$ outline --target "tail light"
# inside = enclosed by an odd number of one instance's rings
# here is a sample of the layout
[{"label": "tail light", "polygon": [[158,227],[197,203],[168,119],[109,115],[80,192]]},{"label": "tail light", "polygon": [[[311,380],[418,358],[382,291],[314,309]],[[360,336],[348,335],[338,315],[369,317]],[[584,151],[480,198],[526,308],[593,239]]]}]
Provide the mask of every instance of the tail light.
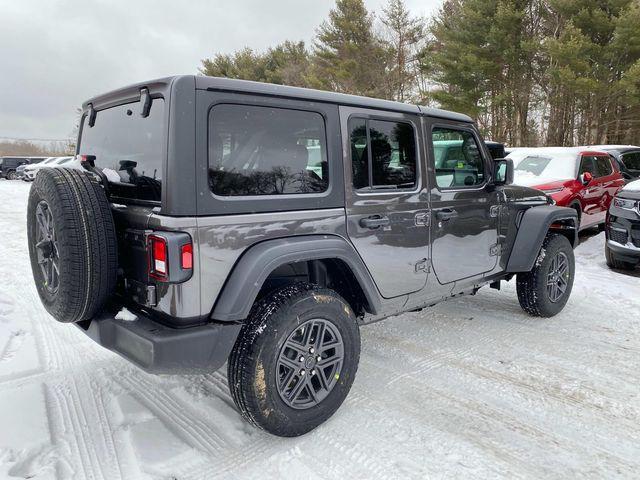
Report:
[{"label": "tail light", "polygon": [[193,246],[191,238],[187,233],[181,232],[162,232],[152,234],[147,237],[148,245],[149,263],[149,276],[154,279],[161,282],[176,283],[184,282],[191,277],[193,269]]},{"label": "tail light", "polygon": [[167,240],[163,237],[155,235],[150,235],[148,239],[149,243],[150,260],[149,264],[150,268],[149,274],[151,277],[161,281],[168,281],[168,251]]},{"label": "tail light", "polygon": [[193,268],[193,248],[192,243],[188,243],[181,246],[181,268],[185,270],[189,270]]}]

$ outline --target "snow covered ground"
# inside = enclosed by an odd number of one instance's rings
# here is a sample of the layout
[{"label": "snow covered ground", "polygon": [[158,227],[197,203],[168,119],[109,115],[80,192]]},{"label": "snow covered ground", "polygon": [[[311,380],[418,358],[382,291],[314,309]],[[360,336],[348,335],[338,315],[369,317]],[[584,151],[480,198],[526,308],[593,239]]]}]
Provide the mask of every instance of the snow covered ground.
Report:
[{"label": "snow covered ground", "polygon": [[29,184],[1,180],[0,189],[0,478],[151,479],[234,479],[523,478],[637,478],[640,473],[640,273],[628,275],[607,270],[603,254],[603,235],[584,236],[577,252],[577,279],[569,306],[555,319],[528,318],[519,308],[512,283],[500,292],[484,289],[475,297],[456,299],[423,312],[408,314],[363,328],[361,366],[350,396],[331,421],[299,439],[278,439],[250,427],[241,420],[228,393],[224,371],[202,376],[150,376],[90,341],[74,327],[55,322],[43,309],[33,286],[26,247],[25,214]]}]

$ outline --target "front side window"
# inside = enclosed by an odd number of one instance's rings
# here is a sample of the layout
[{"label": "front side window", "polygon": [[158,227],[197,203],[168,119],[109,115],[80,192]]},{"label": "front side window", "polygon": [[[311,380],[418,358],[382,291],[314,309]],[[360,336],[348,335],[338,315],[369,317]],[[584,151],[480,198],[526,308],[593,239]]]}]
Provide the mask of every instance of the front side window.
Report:
[{"label": "front side window", "polygon": [[88,115],[84,115],[78,154],[83,155],[95,155],[95,165],[104,173],[110,184],[110,192],[118,197],[157,201],[161,201],[161,189],[163,158],[163,147],[166,142],[166,134],[164,128],[164,99],[156,98],[152,103],[148,117],[142,117],[139,112],[140,103],[125,104],[98,111],[92,128],[88,124]]},{"label": "front side window", "polygon": [[599,156],[600,157],[596,157],[596,162],[597,176],[604,177],[612,174],[612,169],[611,164],[608,158]]},{"label": "front side window", "polygon": [[597,169],[595,159],[595,157],[591,156],[583,156],[581,162],[579,173],[579,175],[586,173],[590,173],[593,177],[597,176]]},{"label": "front side window", "polygon": [[359,118],[350,118],[349,125],[353,183],[355,189],[364,190],[389,189],[401,189],[414,188],[416,184],[416,146],[413,126],[409,123],[378,120],[370,120]]},{"label": "front side window", "polygon": [[469,131],[440,127],[435,127],[432,133],[432,142],[435,164],[436,182],[439,188],[458,188],[471,187],[483,184],[485,180],[484,165],[480,148],[473,134]]},{"label": "front side window", "polygon": [[218,196],[241,196],[321,193],[327,190],[329,182],[324,119],[320,114],[313,112],[259,106],[228,104],[220,104],[211,108],[209,116],[209,187]]}]

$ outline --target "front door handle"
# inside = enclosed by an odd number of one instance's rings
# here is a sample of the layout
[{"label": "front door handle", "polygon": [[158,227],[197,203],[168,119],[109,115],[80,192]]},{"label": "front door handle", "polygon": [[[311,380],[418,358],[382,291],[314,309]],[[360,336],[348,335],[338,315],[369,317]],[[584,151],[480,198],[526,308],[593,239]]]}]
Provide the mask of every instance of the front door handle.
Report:
[{"label": "front door handle", "polygon": [[364,228],[374,229],[385,226],[389,225],[390,221],[388,217],[379,215],[372,216],[360,219],[359,225]]},{"label": "front door handle", "polygon": [[458,214],[456,210],[450,209],[444,209],[436,212],[436,218],[440,221],[447,221],[454,218],[458,216]]}]

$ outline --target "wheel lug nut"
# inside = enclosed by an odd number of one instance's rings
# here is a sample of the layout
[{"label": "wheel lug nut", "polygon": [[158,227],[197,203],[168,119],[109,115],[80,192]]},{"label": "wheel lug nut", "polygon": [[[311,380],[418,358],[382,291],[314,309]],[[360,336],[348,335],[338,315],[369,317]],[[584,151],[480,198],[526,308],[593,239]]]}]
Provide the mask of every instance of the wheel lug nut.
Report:
[{"label": "wheel lug nut", "polygon": [[309,350],[309,353],[312,354],[316,351],[315,350],[312,346]]},{"label": "wheel lug nut", "polygon": [[316,361],[319,361],[317,362],[321,361],[321,357],[319,354],[316,358]]},{"label": "wheel lug nut", "polygon": [[314,376],[316,373],[315,369],[314,369],[310,371],[311,376]]},{"label": "wheel lug nut", "polygon": [[303,368],[300,372],[300,375],[303,376],[307,373],[306,372]]},{"label": "wheel lug nut", "polygon": [[300,356],[299,359],[300,362],[304,362],[305,360],[304,356]]}]

